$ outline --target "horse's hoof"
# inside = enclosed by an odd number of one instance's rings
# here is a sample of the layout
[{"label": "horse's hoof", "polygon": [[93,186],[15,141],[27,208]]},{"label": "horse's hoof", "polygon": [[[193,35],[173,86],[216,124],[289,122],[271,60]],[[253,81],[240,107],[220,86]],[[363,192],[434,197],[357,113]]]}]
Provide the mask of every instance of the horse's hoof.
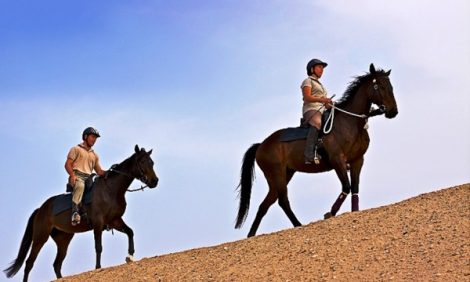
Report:
[{"label": "horse's hoof", "polygon": [[125,263],[130,263],[135,261],[133,256],[132,255],[128,255],[125,260],[127,262]]},{"label": "horse's hoof", "polygon": [[324,214],[324,219],[328,219],[332,217],[335,217],[330,213],[332,212],[328,212]]}]

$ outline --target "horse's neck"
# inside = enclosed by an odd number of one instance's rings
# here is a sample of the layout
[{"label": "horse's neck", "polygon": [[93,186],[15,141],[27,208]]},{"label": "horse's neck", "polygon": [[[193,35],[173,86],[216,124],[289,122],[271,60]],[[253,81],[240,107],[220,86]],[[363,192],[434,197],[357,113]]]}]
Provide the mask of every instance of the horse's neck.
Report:
[{"label": "horse's neck", "polygon": [[351,99],[345,103],[344,108],[346,110],[353,113],[360,115],[368,114],[371,106],[371,102],[369,100],[367,96],[367,92],[365,91],[364,87],[360,87]]},{"label": "horse's neck", "polygon": [[[368,98],[367,93],[363,87],[360,87],[357,91],[354,96],[348,101],[341,105],[341,109],[354,114],[361,115],[368,115],[371,105],[371,103]],[[356,131],[355,129],[362,129],[367,121],[364,118],[356,117],[349,114],[337,111],[338,115],[338,121],[345,125],[344,127],[337,127],[349,132],[347,133],[352,133]]]},{"label": "horse's neck", "polygon": [[123,162],[116,170],[120,172],[115,172],[115,174],[111,177],[109,177],[108,182],[110,183],[110,187],[114,194],[118,196],[124,195],[127,190],[131,184],[133,182],[134,178],[128,175],[132,175],[130,170],[126,164],[126,162]]},{"label": "horse's neck", "polygon": [[120,196],[124,195],[131,184],[133,180],[134,179],[130,177],[122,174],[118,174],[108,179],[108,185],[112,191],[116,196]]}]

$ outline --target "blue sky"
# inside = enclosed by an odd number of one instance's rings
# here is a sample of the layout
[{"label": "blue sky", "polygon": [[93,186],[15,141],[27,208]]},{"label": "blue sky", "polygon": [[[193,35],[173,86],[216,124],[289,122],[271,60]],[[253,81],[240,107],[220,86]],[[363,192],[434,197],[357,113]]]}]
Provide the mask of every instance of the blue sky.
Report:
[{"label": "blue sky", "polygon": [[[79,142],[82,129],[94,125],[102,134],[95,147],[105,169],[132,155],[134,144],[155,149],[153,156],[160,179],[158,189],[127,195],[128,207],[124,220],[134,229],[137,259],[245,238],[259,204],[267,192],[267,186],[259,167],[252,195],[252,207],[245,226],[240,230],[233,229],[237,206],[236,189],[242,156],[251,143],[260,142],[276,129],[297,125],[301,112],[300,82],[305,78],[305,66],[309,59],[317,57],[329,62],[322,80],[330,93],[340,97],[353,77],[364,74],[372,62],[379,68],[392,69],[391,78],[400,113],[393,121],[380,117],[370,120],[371,143],[362,174],[360,192],[362,210],[389,204],[423,193],[470,181],[470,92],[467,81],[470,76],[470,4],[466,1],[303,1],[110,1],[77,2],[43,1],[0,1],[0,176],[2,180],[0,206],[2,270],[15,258],[29,215],[49,197],[63,192],[67,176],[63,167],[68,149]],[[291,205],[299,220],[305,224],[322,218],[340,191],[340,184],[333,172],[316,175],[297,174],[289,186]],[[70,275],[94,269],[94,245],[92,233],[75,235],[63,266],[63,275]],[[124,263],[127,247],[126,235],[106,233],[103,238],[103,267]],[[41,252],[30,276],[33,281],[55,279],[52,266],[56,246],[50,239]],[[273,205],[261,224],[258,235],[292,227],[278,205]],[[339,212],[350,210],[349,200]],[[22,270],[12,281],[22,280]]]}]

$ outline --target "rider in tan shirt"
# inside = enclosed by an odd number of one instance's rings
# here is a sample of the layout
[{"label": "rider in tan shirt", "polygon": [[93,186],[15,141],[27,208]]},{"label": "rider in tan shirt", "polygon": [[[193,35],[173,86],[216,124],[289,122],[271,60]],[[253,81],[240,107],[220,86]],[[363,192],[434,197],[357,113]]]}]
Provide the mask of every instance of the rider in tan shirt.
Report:
[{"label": "rider in tan shirt", "polygon": [[87,127],[83,132],[82,137],[83,142],[71,148],[67,156],[65,167],[66,170],[69,175],[69,184],[73,187],[72,198],[72,225],[76,225],[80,223],[79,205],[80,205],[84,191],[86,179],[95,171],[100,176],[104,176],[105,172],[101,167],[98,156],[92,148],[100,134],[97,130],[91,127]]}]

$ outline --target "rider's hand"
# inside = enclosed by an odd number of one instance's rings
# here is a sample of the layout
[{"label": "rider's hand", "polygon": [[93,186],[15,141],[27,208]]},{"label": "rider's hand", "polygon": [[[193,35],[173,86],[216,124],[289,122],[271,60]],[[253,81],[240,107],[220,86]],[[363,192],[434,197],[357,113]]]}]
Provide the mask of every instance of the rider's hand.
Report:
[{"label": "rider's hand", "polygon": [[331,98],[324,98],[323,103],[327,109],[331,108],[331,106],[333,103]]},{"label": "rider's hand", "polygon": [[72,187],[75,187],[76,182],[77,178],[75,175],[73,175],[69,177],[69,182]]}]

